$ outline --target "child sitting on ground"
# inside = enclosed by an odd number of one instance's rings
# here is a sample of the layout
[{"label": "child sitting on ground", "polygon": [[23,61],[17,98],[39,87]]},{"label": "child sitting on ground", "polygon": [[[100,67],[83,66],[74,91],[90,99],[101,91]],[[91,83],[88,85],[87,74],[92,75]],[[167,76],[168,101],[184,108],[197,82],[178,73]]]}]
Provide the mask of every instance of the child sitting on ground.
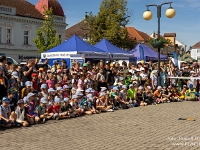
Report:
[{"label": "child sitting on ground", "polygon": [[141,106],[147,106],[147,104],[148,103],[144,102],[144,99],[143,88],[141,85],[138,89],[136,96],[137,98],[136,99],[140,107]]},{"label": "child sitting on ground", "polygon": [[72,100],[71,98],[70,104],[72,107],[72,108],[75,112],[76,116],[80,116],[83,112],[83,109],[80,108],[80,104],[78,98],[80,98],[76,95],[72,95]]},{"label": "child sitting on ground", "polygon": [[100,112],[96,109],[95,108],[94,103],[94,99],[92,94],[88,94],[87,96],[88,104],[88,108],[90,108],[93,114],[99,113]]},{"label": "child sitting on ground", "polygon": [[47,99],[44,97],[43,96],[40,100],[40,105],[36,107],[35,112],[37,112],[37,113],[41,120],[42,118],[43,121],[44,122],[48,119],[52,118],[53,114],[54,113],[48,113],[46,105],[47,103]]},{"label": "child sitting on ground", "polygon": [[112,105],[108,105],[107,107],[105,96],[106,94],[105,93],[101,93],[99,96],[99,97],[96,102],[96,108],[98,111],[105,112],[109,112],[107,111],[113,112],[113,109],[111,109],[112,107]]},{"label": "child sitting on ground", "polygon": [[186,91],[185,100],[190,101],[196,101],[197,99],[196,94],[195,96],[196,90],[193,86],[193,84],[190,84],[189,87],[190,88]]},{"label": "child sitting on ground", "polygon": [[64,97],[64,102],[61,107],[61,112],[64,117],[69,118],[74,118],[76,114],[69,102],[70,99],[67,97],[65,99]]},{"label": "child sitting on ground", "polygon": [[110,95],[110,96],[113,101],[113,105],[114,103],[113,109],[119,109],[117,108],[119,105],[119,100],[120,102],[119,94],[118,90],[119,91],[118,87],[113,87],[112,91]]},{"label": "child sitting on ground", "polygon": [[154,95],[155,101],[157,104],[162,103],[168,100],[167,99],[167,98],[164,97],[163,99],[162,94],[161,90],[162,92],[162,87],[160,86],[158,86],[156,92],[155,90]]},{"label": "child sitting on ground", "polygon": [[123,85],[121,89],[122,89],[119,93],[119,99],[120,97],[119,104],[122,109],[128,109],[129,107],[129,102],[127,100],[127,86],[125,85]]},{"label": "child sitting on ground", "polygon": [[26,127],[30,124],[25,120],[25,112],[24,103],[23,99],[19,99],[21,100],[18,100],[17,104],[19,105],[16,107],[15,114],[16,118],[16,122],[24,127]]},{"label": "child sitting on ground", "polygon": [[53,113],[53,119],[59,120],[60,119],[67,118],[64,116],[63,115],[60,110],[61,110],[61,99],[59,97],[55,97],[54,102],[53,109],[52,107]]},{"label": "child sitting on ground", "polygon": [[35,101],[35,94],[33,93],[29,93],[26,98],[28,100],[26,101],[25,99],[26,103],[25,107],[27,114],[27,115],[29,119],[27,120],[31,121],[28,123],[33,124],[34,122],[37,123],[41,120],[40,119],[38,115],[35,111],[36,102]]}]

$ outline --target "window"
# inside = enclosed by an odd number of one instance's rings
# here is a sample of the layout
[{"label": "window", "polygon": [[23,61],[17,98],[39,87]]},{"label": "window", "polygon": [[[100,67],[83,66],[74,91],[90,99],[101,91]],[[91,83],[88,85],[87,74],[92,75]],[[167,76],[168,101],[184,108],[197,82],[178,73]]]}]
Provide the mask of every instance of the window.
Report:
[{"label": "window", "polygon": [[200,53],[200,49],[197,49],[197,53]]},{"label": "window", "polygon": [[24,31],[24,45],[28,45],[29,43],[29,31]]},{"label": "window", "polygon": [[2,27],[0,27],[0,43],[2,43]]},{"label": "window", "polygon": [[63,18],[61,17],[54,17],[54,19],[59,21],[63,21]]},{"label": "window", "polygon": [[6,39],[7,37],[6,42],[7,44],[11,44],[13,42],[11,41],[12,35],[12,30],[11,29],[7,29],[6,32]]},{"label": "window", "polygon": [[12,12],[12,9],[10,8],[1,6],[0,9],[0,11],[8,12]]},{"label": "window", "polygon": [[62,42],[62,35],[59,35],[59,38]]},{"label": "window", "polygon": [[1,5],[0,6],[0,14],[7,14],[12,15],[16,15],[16,8],[9,7]]}]

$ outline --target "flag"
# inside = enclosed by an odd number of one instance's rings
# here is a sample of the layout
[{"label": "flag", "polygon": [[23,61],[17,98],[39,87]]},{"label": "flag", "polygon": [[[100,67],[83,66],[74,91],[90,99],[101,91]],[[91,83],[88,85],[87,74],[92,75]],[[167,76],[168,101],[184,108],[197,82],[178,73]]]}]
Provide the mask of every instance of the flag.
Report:
[{"label": "flag", "polygon": [[171,53],[173,54],[174,62],[175,66],[178,66],[178,54],[175,52]]}]

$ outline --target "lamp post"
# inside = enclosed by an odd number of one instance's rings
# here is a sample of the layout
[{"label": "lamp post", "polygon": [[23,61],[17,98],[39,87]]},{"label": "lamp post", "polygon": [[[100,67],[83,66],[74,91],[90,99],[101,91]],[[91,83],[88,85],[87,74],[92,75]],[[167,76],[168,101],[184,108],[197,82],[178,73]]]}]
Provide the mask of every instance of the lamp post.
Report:
[{"label": "lamp post", "polygon": [[181,51],[182,60],[183,60],[184,52],[184,48],[182,48]]},{"label": "lamp post", "polygon": [[[148,5],[146,5],[147,9],[143,14],[143,18],[146,20],[150,20],[152,17],[152,13],[148,8],[151,6],[155,6],[157,9],[158,27],[158,38],[160,38],[160,24],[161,12],[161,8],[163,5],[170,4],[170,6],[166,11],[166,15],[168,18],[172,18],[174,17],[176,13],[174,9],[171,6],[171,4],[174,2],[164,2],[166,3],[162,3],[161,5],[152,4]],[[162,85],[161,84],[160,71],[160,48],[158,48],[158,86]]]}]

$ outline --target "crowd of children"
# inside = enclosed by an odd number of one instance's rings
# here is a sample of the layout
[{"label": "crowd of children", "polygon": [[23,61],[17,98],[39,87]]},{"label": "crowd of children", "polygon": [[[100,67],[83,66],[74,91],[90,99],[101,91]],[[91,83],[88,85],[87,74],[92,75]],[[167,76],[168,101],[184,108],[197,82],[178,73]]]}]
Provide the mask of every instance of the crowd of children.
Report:
[{"label": "crowd of children", "polygon": [[[2,127],[22,126],[25,127],[38,123],[42,123],[52,119],[58,120],[72,118],[87,115],[97,114],[105,112],[112,112],[119,109],[126,109],[136,107],[141,107],[149,105],[156,105],[161,103],[180,102],[186,100],[193,101],[198,100],[198,92],[196,89],[197,84],[193,84],[188,80],[185,85],[183,84],[180,89],[179,84],[170,84],[174,82],[165,81],[163,86],[158,86],[157,81],[157,72],[156,67],[150,70],[147,68],[151,65],[143,64],[138,64],[137,69],[133,64],[128,67],[126,63],[122,63],[122,68],[117,62],[115,65],[107,63],[105,67],[101,61],[98,65],[91,65],[90,62],[86,63],[85,62],[81,68],[78,62],[73,65],[70,69],[62,68],[56,61],[51,69],[44,66],[37,69],[33,60],[27,62],[27,65],[19,70],[15,69],[11,71],[9,80],[6,78],[2,78],[1,85],[7,88],[7,94],[1,99],[0,112],[0,123]],[[8,71],[11,69],[6,66]],[[7,80],[7,84],[3,83]],[[5,72],[4,73],[4,77],[6,77]],[[20,78],[20,72],[22,73]],[[183,79],[181,82],[184,83]]]}]

